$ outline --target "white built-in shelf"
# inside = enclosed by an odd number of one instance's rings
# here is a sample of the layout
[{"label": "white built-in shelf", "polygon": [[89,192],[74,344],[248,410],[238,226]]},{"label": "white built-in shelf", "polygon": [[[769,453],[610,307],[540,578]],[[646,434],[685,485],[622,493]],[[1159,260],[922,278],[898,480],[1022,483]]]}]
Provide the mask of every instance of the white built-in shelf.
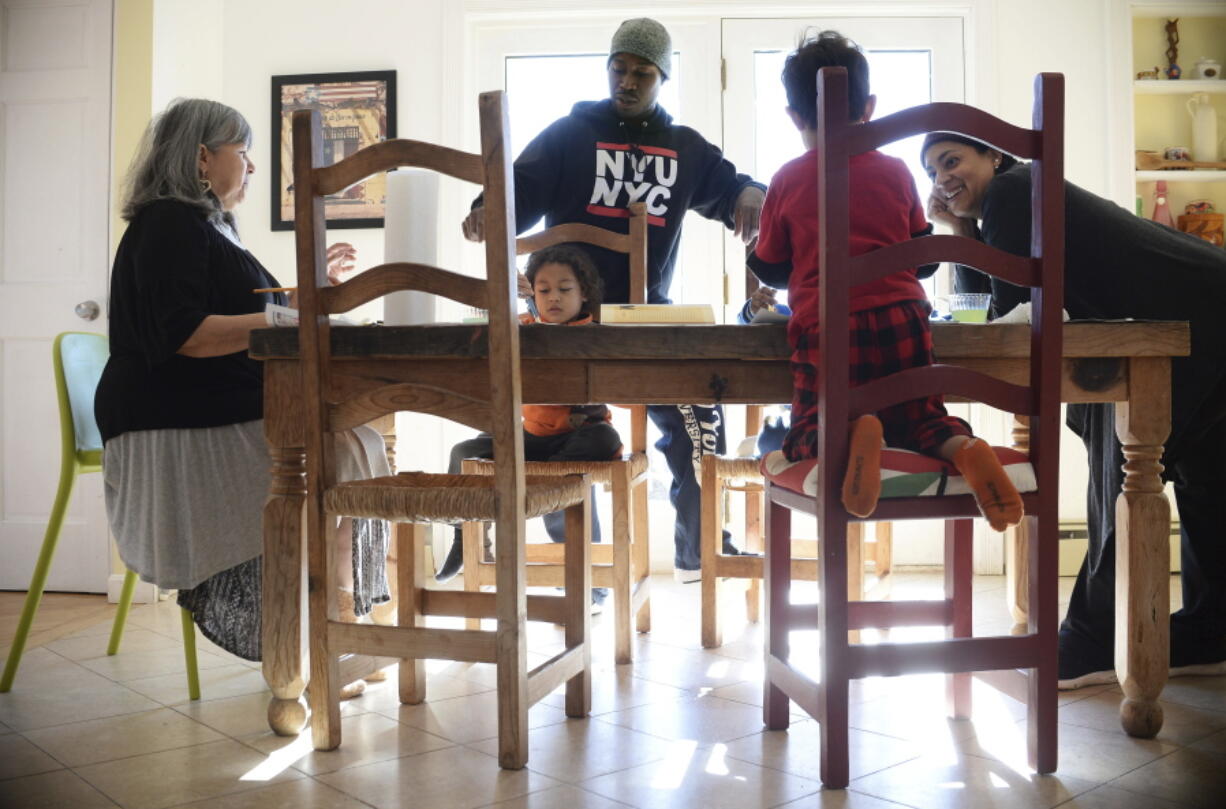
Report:
[{"label": "white built-in shelf", "polygon": [[1169,182],[1214,182],[1226,180],[1226,170],[1193,169],[1195,170],[1169,170],[1135,171],[1135,178],[1137,182],[1151,182],[1162,180]]},{"label": "white built-in shelf", "polygon": [[1138,80],[1134,81],[1135,92],[1139,94],[1189,94],[1199,92],[1226,93],[1226,80],[1163,80]]}]

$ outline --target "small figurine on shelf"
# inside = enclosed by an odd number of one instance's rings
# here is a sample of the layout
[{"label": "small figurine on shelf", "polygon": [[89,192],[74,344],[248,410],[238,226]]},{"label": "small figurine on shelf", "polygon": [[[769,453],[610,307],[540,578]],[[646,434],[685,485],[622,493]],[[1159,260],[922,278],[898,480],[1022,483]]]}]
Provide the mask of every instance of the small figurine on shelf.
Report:
[{"label": "small figurine on shelf", "polygon": [[1169,208],[1167,200],[1167,183],[1163,180],[1158,180],[1155,185],[1154,206],[1151,218],[1154,221],[1172,228],[1176,226]]},{"label": "small figurine on shelf", "polygon": [[1179,80],[1181,73],[1181,69],[1177,63],[1178,53],[1177,45],[1180,39],[1177,27],[1178,18],[1168,20],[1165,27],[1168,43],[1168,47],[1165,53],[1168,60],[1168,65],[1166,72],[1168,79],[1173,80]]},{"label": "small figurine on shelf", "polygon": [[1160,73],[1160,68],[1156,66],[1151,70],[1137,72],[1136,77],[1137,80],[1158,80]]}]

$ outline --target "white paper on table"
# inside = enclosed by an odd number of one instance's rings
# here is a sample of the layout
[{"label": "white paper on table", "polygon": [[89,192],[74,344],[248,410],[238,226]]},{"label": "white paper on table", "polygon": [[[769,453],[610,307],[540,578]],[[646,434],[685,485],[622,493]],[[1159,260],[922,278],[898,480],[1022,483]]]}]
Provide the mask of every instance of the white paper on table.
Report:
[{"label": "white paper on table", "polygon": [[[271,327],[298,327],[300,322],[299,310],[274,303],[265,303],[265,317],[267,324]],[[345,325],[349,326],[364,325],[357,321],[340,314],[329,315],[331,325]]]},{"label": "white paper on table", "polygon": [[788,323],[790,319],[789,315],[778,311],[771,307],[763,307],[754,314],[749,325]]},{"label": "white paper on table", "polygon": [[[386,188],[384,263],[405,262],[437,266],[438,177],[435,172],[414,168],[407,168],[388,172]],[[389,325],[411,325],[435,322],[435,301],[433,295],[417,291],[403,291],[389,294],[384,301],[384,324]]]}]

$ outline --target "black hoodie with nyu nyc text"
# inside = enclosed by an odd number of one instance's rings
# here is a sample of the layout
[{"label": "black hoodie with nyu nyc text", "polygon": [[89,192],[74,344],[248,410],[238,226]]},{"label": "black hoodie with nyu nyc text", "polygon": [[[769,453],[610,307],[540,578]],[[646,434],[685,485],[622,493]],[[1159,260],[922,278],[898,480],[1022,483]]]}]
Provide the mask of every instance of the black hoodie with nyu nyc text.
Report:
[{"label": "black hoodie with nyu nyc text", "polygon": [[[630,124],[617,116],[609,100],[577,102],[569,115],[554,122],[530,142],[514,162],[515,204],[518,233],[524,233],[544,216],[546,227],[578,221],[621,233],[628,232],[628,205],[639,200],[647,204],[649,220],[648,302],[667,303],[683,218],[689,209],[732,228],[735,200],[743,188],[754,183],[748,175],[739,174],[718,148],[689,127],[672,124],[671,116],[657,105],[645,121]],[[629,301],[627,256],[590,245],[582,245],[592,256],[603,280],[605,302]]]}]

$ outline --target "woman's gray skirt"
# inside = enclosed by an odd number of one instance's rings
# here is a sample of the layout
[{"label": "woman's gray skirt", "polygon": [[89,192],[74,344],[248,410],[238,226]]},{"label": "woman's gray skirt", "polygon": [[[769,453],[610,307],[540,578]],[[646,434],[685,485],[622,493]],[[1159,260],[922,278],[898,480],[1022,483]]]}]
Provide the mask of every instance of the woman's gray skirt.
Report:
[{"label": "woman's gray skirt", "polygon": [[[206,638],[248,660],[260,660],[262,514],[269,487],[271,466],[261,420],[213,428],[151,430],[125,433],[106,442],[103,464],[104,488],[109,520],[123,563],[142,578],[164,588],[179,590],[179,603],[190,611]],[[355,604],[358,615],[368,612],[372,604],[388,600],[385,562],[390,538],[387,523],[376,520],[353,520]],[[390,474],[380,435],[367,427],[337,437],[336,453],[339,479],[350,480]]]}]

